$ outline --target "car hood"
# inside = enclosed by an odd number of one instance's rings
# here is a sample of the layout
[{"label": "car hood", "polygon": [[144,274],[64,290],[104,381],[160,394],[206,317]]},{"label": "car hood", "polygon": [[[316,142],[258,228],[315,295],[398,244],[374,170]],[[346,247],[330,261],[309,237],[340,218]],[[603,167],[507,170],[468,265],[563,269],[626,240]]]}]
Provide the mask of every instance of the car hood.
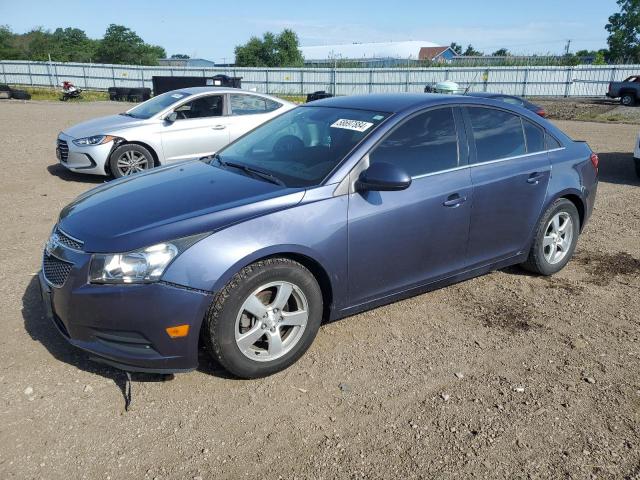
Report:
[{"label": "car hood", "polygon": [[60,215],[59,226],[66,233],[84,242],[84,251],[96,253],[123,252],[190,235],[215,231],[241,221],[295,205],[302,200],[305,190],[283,187],[236,172],[219,168],[195,160],[158,169],[113,181],[85,193],[63,209]]},{"label": "car hood", "polygon": [[125,115],[117,114],[93,119],[75,125],[64,130],[63,133],[74,138],[81,138],[94,135],[106,134],[110,134],[116,131],[137,126],[149,120],[135,118]]}]

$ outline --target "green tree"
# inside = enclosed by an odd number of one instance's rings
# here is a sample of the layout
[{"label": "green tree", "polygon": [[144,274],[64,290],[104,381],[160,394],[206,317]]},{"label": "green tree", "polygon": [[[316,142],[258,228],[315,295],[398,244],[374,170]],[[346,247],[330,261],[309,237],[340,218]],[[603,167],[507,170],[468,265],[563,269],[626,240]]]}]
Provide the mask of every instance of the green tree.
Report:
[{"label": "green tree", "polygon": [[174,54],[169,58],[174,59],[190,59],[190,56],[185,54]]},{"label": "green tree", "polygon": [[609,34],[607,41],[609,46],[610,58],[614,60],[623,60],[637,63],[640,59],[640,0],[618,0],[617,3],[621,11],[614,14],[609,17],[609,22],[605,27]]},{"label": "green tree", "polygon": [[235,62],[237,66],[244,67],[289,67],[302,66],[304,62],[301,52],[298,47],[299,41],[296,33],[288,29],[284,29],[281,33],[276,35],[270,32],[264,33],[262,39],[255,37],[251,37],[247,43],[235,47]]},{"label": "green tree", "polygon": [[492,53],[492,56],[504,56],[502,57],[510,56],[510,52],[505,48],[501,48]]},{"label": "green tree", "polygon": [[482,56],[483,52],[477,50],[470,44],[469,44],[463,54],[465,56]]},{"label": "green tree", "polygon": [[15,35],[8,26],[4,25],[0,27],[0,60],[11,60],[20,58],[20,51],[16,48],[15,41]]},{"label": "green tree", "polygon": [[55,54],[52,52],[52,58],[57,61],[82,62],[90,62],[95,56],[99,42],[88,38],[84,31],[76,28],[57,28],[52,35],[52,43],[55,49]]},{"label": "green tree", "polygon": [[166,53],[163,47],[147,44],[133,30],[121,25],[111,24],[107,29],[103,38],[99,43],[96,52],[96,60],[101,63],[128,64],[158,65],[158,59],[166,57]]},{"label": "green tree", "polygon": [[457,54],[455,55],[461,55],[462,53],[462,46],[456,43],[457,42],[453,42],[450,44],[450,48]]}]

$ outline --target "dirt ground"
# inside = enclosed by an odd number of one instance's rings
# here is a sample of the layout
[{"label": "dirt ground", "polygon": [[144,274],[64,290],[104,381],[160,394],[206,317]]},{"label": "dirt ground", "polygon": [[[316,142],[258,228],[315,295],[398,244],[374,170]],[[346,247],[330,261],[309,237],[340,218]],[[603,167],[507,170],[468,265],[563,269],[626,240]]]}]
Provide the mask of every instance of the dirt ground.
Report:
[{"label": "dirt ground", "polygon": [[620,105],[618,101],[612,99],[608,99],[604,98],[592,99],[585,98],[581,99],[570,98],[564,99],[549,99],[535,98],[531,99],[532,102],[543,107],[551,120],[577,120],[603,122],[608,123],[608,122],[640,124],[640,108],[637,106],[628,107]]},{"label": "dirt ground", "polygon": [[54,145],[57,131],[82,120],[123,110],[123,105],[104,103],[79,104],[2,102],[0,106],[0,315],[3,331],[0,344],[0,479],[13,479],[324,478],[640,478],[640,184],[633,171],[631,153],[638,128],[630,125],[557,121],[575,139],[586,139],[601,156],[601,180],[595,213],[579,242],[576,258],[554,278],[534,277],[514,267],[323,326],[309,352],[293,367],[269,378],[247,382],[229,378],[203,355],[201,369],[166,382],[154,376],[134,375],[132,409],[124,412],[124,373],[91,362],[87,355],[69,346],[42,316],[36,278],[42,248],[60,209],[76,196],[104,179],[69,174],[55,164]]}]

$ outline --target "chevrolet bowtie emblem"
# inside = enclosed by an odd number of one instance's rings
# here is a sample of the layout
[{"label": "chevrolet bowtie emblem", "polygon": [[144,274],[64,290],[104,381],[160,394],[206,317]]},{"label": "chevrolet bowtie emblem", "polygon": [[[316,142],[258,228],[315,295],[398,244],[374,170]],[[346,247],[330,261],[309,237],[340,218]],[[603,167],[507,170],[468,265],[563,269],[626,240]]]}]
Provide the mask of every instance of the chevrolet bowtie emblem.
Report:
[{"label": "chevrolet bowtie emblem", "polygon": [[51,254],[60,244],[59,236],[57,233],[53,233],[48,240],[45,245],[45,250],[48,255],[52,255]]}]

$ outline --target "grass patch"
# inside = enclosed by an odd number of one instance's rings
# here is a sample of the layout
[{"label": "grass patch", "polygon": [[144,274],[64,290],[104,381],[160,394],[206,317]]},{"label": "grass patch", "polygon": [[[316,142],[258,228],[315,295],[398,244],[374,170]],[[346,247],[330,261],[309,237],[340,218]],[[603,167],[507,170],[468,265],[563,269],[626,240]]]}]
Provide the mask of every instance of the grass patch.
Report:
[{"label": "grass patch", "polygon": [[299,95],[271,94],[274,96],[293,103],[297,104],[301,104],[306,102],[306,95]]}]

